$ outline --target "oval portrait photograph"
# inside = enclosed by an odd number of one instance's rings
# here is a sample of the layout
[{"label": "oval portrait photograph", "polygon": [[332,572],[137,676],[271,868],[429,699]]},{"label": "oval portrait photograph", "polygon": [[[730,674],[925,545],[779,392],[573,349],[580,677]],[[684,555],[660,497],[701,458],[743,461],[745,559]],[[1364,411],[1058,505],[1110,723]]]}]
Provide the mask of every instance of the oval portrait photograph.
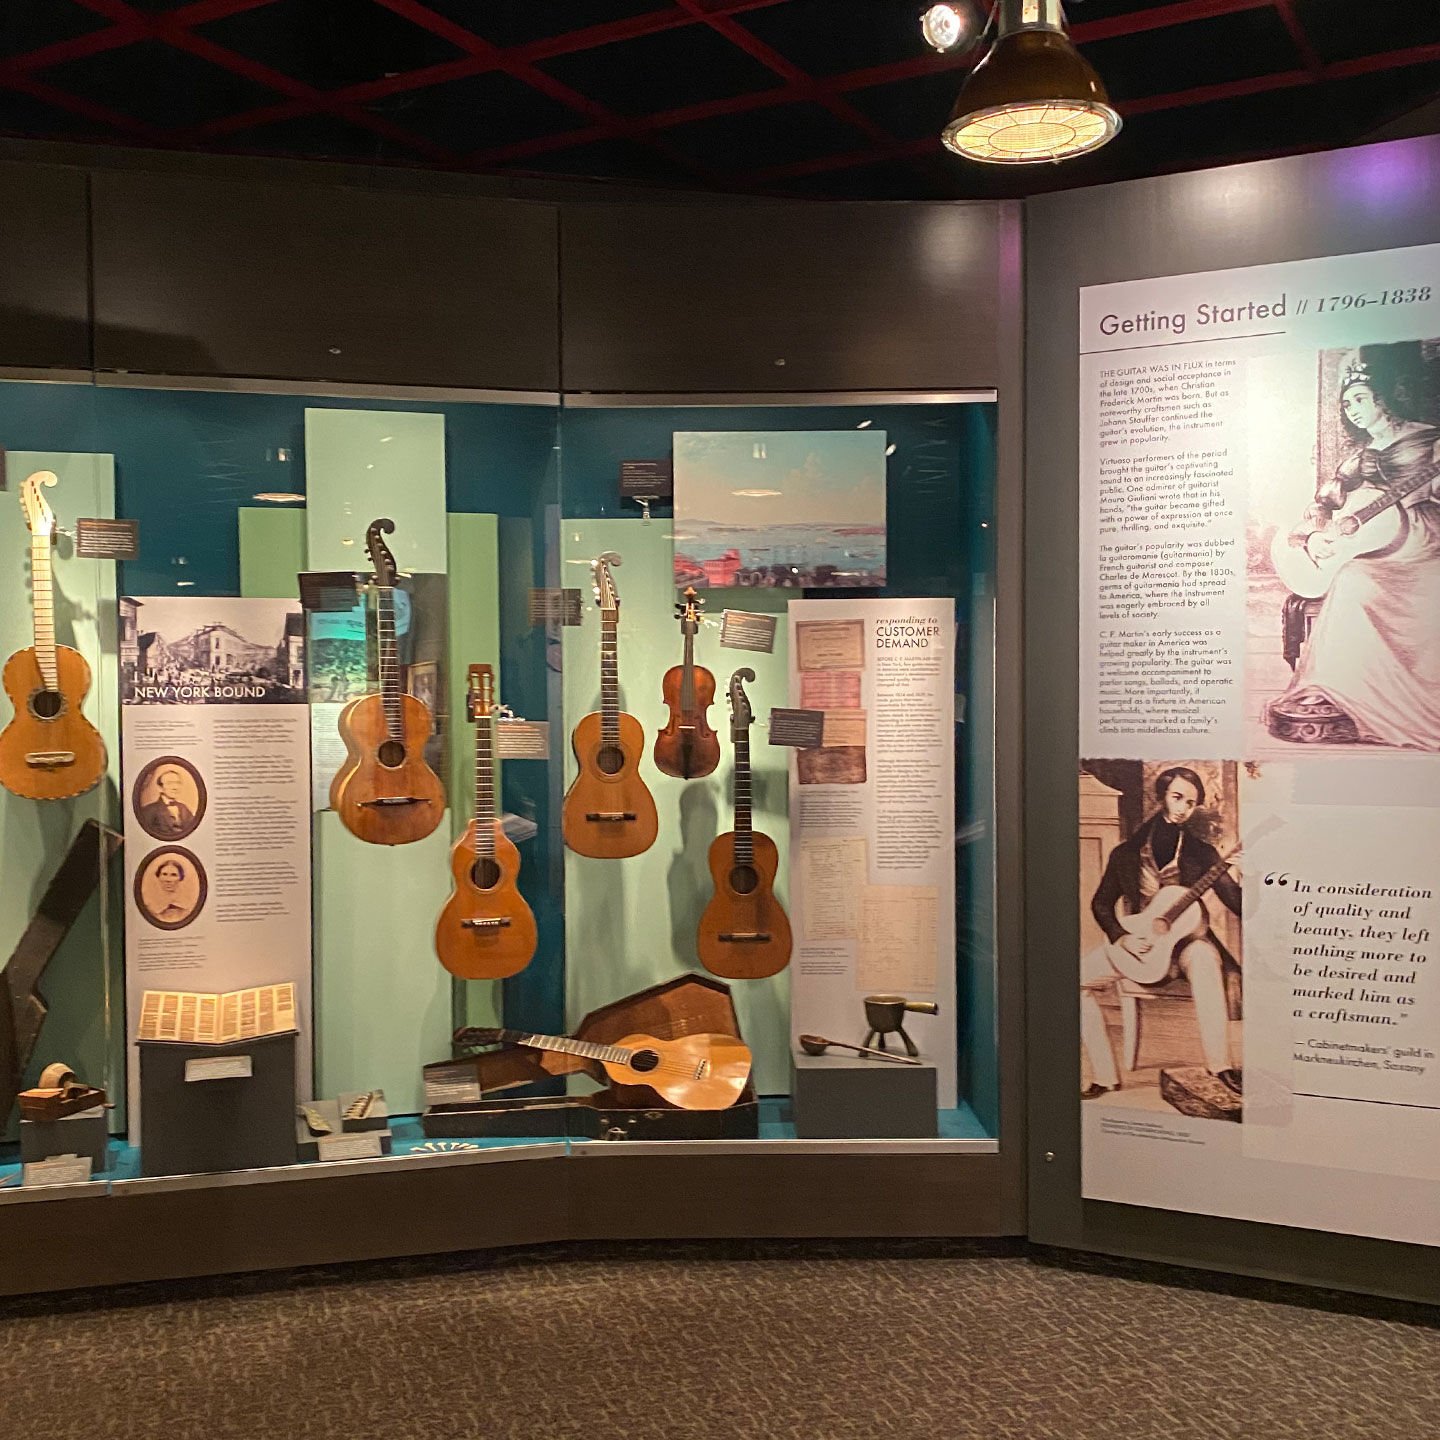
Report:
[{"label": "oval portrait photograph", "polygon": [[148,924],[163,930],[178,930],[190,924],[203,909],[208,891],[208,880],[203,866],[196,856],[182,846],[164,846],[150,852],[142,860],[136,872],[133,889],[136,906]]},{"label": "oval portrait photograph", "polygon": [[207,806],[207,789],[198,771],[189,761],[176,756],[162,756],[148,763],[141,771],[133,786],[131,801],[137,821],[147,834],[159,840],[179,840],[191,834],[199,825]]}]

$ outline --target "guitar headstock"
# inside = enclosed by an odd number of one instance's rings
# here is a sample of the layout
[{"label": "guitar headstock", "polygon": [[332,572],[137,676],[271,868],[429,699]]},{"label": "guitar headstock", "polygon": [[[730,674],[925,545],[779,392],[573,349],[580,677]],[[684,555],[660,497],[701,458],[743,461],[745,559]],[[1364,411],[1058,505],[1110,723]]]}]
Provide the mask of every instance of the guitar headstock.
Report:
[{"label": "guitar headstock", "polygon": [[29,476],[21,483],[20,502],[28,528],[33,535],[52,536],[55,526],[55,517],[53,511],[43,495],[42,487],[52,487],[58,483],[58,476],[49,471],[38,471]]},{"label": "guitar headstock", "polygon": [[705,603],[704,598],[698,595],[693,587],[687,587],[682,598],[675,603],[676,618],[680,621],[682,634],[692,636],[697,634],[701,621],[701,610]]},{"label": "guitar headstock", "polygon": [[468,682],[467,705],[470,720],[473,724],[495,713],[494,682],[493,668],[486,664],[471,664],[468,668]]},{"label": "guitar headstock", "polygon": [[618,614],[620,606],[619,596],[611,568],[622,564],[622,558],[618,553],[606,551],[591,562],[596,603],[603,613],[610,615]]},{"label": "guitar headstock", "polygon": [[753,716],[749,700],[743,687],[745,682],[754,682],[757,674],[747,666],[734,671],[730,679],[728,688],[732,717],[732,730],[737,731],[747,729],[752,722]]},{"label": "guitar headstock", "polygon": [[464,1027],[455,1031],[452,1038],[452,1044],[458,1048],[471,1048],[499,1042],[504,1035],[500,1029],[488,1027]]},{"label": "guitar headstock", "polygon": [[373,571],[376,585],[385,588],[394,588],[398,577],[397,567],[392,553],[382,537],[395,531],[395,522],[388,518],[379,518],[372,522],[366,532],[366,547]]}]

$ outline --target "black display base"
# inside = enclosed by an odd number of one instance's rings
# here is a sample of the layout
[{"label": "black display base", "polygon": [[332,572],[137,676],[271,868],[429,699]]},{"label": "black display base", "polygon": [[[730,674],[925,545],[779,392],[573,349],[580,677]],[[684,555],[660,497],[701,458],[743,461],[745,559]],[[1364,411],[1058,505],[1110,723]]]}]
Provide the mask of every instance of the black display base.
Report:
[{"label": "black display base", "polygon": [[827,1055],[812,1056],[799,1051],[792,1055],[792,1104],[796,1138],[878,1138],[885,1139],[938,1137],[937,1074],[934,1064],[904,1065],[857,1056]]},{"label": "black display base", "polygon": [[[293,1032],[218,1045],[163,1041],[139,1041],[141,1096],[141,1173],[146,1176],[201,1173],[271,1167],[297,1163],[295,1116],[296,1108],[295,1057],[297,1034]],[[229,1078],[187,1078],[187,1062],[207,1062],[249,1056],[252,1074]]]},{"label": "black display base", "polygon": [[430,1138],[514,1137],[639,1140],[755,1139],[759,1132],[759,1105],[754,1102],[741,1102],[722,1110],[696,1111],[671,1108],[644,1109],[607,1104],[607,1091],[592,1095],[497,1099],[463,1104],[432,1105],[422,1115],[423,1132]]},{"label": "black display base", "polygon": [[56,1120],[20,1120],[20,1146],[22,1163],[31,1163],[70,1154],[91,1159],[92,1173],[106,1170],[108,1162],[108,1127],[104,1106],[97,1106]]}]

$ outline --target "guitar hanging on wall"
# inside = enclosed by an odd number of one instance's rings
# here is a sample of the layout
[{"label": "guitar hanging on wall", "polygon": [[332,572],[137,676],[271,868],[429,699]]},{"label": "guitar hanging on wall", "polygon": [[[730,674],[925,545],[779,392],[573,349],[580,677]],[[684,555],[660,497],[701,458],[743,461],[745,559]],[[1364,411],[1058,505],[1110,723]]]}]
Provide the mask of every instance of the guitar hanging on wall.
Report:
[{"label": "guitar hanging on wall", "polygon": [[347,750],[347,760],[330,788],[332,806],[348,830],[367,843],[394,845],[416,842],[432,833],[444,818],[445,788],[424,759],[424,746],[434,727],[430,711],[422,701],[402,690],[394,614],[394,591],[398,576],[394,558],[382,537],[395,529],[393,520],[382,518],[368,526],[366,544],[374,573],[380,692],[356,699],[341,712],[338,728]]},{"label": "guitar hanging on wall", "polygon": [[596,858],[627,858],[644,852],[654,843],[658,832],[658,817],[654,801],[638,770],[645,747],[642,727],[636,718],[619,710],[618,645],[619,597],[610,567],[621,564],[621,556],[608,551],[592,562],[595,599],[601,613],[601,710],[584,716],[573,729],[572,746],[579,770],[564,799],[561,825],[566,845],[579,854]]},{"label": "guitar hanging on wall", "polygon": [[476,728],[475,780],[476,794],[474,817],[450,852],[454,888],[436,924],[435,948],[442,965],[452,974],[463,979],[500,979],[517,973],[529,963],[537,947],[537,929],[532,911],[517,889],[520,858],[516,845],[506,836],[496,814],[494,791],[493,731],[495,710],[492,667],[478,664],[469,667],[468,709]]},{"label": "guitar hanging on wall", "polygon": [[608,1078],[616,1084],[647,1086],[672,1105],[688,1110],[716,1110],[729,1108],[742,1094],[749,1079],[752,1063],[751,1051],[736,1037],[720,1034],[694,1034],[667,1041],[642,1034],[629,1035],[612,1045],[503,1029],[469,1028],[456,1032],[453,1042],[462,1049],[505,1041],[538,1050],[575,1055],[597,1062]]},{"label": "guitar hanging on wall", "polygon": [[773,839],[752,829],[749,729],[754,717],[743,684],[756,678],[749,667],[736,670],[728,684],[732,715],[731,733],[734,752],[734,830],[717,837],[710,846],[708,862],[716,890],[701,917],[696,949],[703,966],[713,974],[730,979],[759,979],[782,971],[789,962],[793,939],[788,917],[773,891],[778,865],[778,852]]},{"label": "guitar hanging on wall", "polygon": [[52,555],[55,517],[41,490],[59,483],[56,474],[42,470],[24,479],[19,497],[30,535],[34,645],[13,653],[3,669],[3,686],[13,705],[15,716],[0,735],[0,783],[17,796],[37,800],[56,800],[76,796],[93,788],[106,773],[107,759],[103,738],[81,711],[91,685],[91,669],[80,652],[55,642]]},{"label": "guitar hanging on wall", "polygon": [[675,606],[684,639],[683,663],[666,671],[662,681],[662,696],[670,711],[666,725],[657,733],[654,749],[655,766],[664,773],[684,780],[710,775],[716,768],[720,757],[719,739],[709,724],[708,710],[715,696],[715,677],[708,669],[694,664],[694,643],[700,621],[700,607],[705,603],[691,586]]}]

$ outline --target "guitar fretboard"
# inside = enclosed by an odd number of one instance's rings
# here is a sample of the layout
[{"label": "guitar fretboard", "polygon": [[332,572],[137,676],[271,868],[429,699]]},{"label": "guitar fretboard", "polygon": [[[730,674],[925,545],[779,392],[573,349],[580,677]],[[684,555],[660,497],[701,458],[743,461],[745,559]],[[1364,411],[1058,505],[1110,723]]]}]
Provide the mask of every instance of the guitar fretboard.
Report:
[{"label": "guitar fretboard", "polygon": [[1227,870],[1236,851],[1222,857],[1211,867],[1170,906],[1166,910],[1162,918],[1172,924],[1187,909],[1209,891]]},{"label": "guitar fretboard", "polygon": [[618,657],[618,610],[602,610],[601,625],[601,690],[602,744],[619,745]]},{"label": "guitar fretboard", "polygon": [[752,779],[750,761],[748,725],[735,725],[731,728],[734,751],[734,860],[737,865],[749,865],[754,861],[753,844],[751,787]]},{"label": "guitar fretboard", "polygon": [[493,712],[488,712],[476,718],[475,799],[475,850],[477,857],[493,859],[495,854],[495,817],[493,746]]},{"label": "guitar fretboard", "polygon": [[627,1064],[635,1053],[618,1046],[597,1044],[566,1037],[520,1032],[507,1029],[481,1031],[486,1038],[520,1045],[525,1047],[567,1054],[617,1064]]},{"label": "guitar fretboard", "polygon": [[393,591],[392,587],[380,586],[376,592],[377,642],[379,677],[388,738],[399,741],[403,739],[402,708],[398,656],[398,647],[395,629]]},{"label": "guitar fretboard", "polygon": [[1354,512],[1350,518],[1358,524],[1363,525],[1379,514],[1397,504],[1408,495],[1440,478],[1440,469],[1398,485],[1390,484],[1377,460],[1377,468],[1385,485],[1385,492]]},{"label": "guitar fretboard", "polygon": [[54,623],[54,600],[51,564],[52,547],[50,534],[46,531],[30,535],[34,647],[44,687],[51,691],[59,690]]}]

